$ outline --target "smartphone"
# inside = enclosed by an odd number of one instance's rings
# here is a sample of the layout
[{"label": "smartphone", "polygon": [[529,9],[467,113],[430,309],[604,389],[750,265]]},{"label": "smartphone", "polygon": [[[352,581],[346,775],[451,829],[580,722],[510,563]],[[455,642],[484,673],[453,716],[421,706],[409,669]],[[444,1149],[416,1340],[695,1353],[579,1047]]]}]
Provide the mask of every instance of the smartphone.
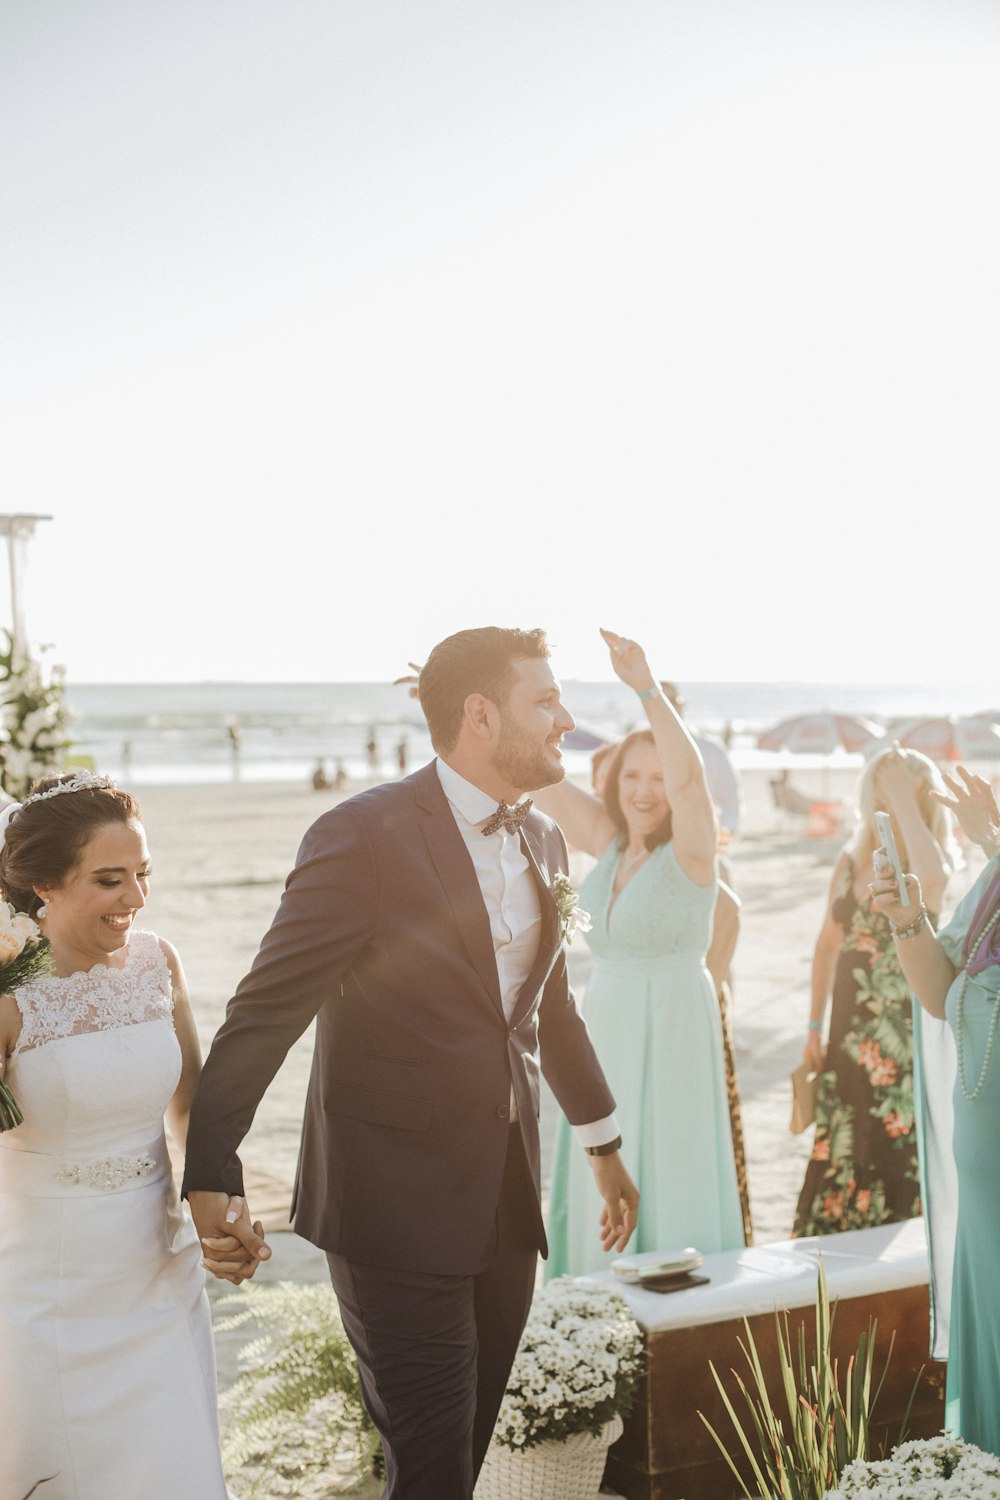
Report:
[{"label": "smartphone", "polygon": [[901,904],[907,907],[911,905],[889,815],[883,812],[875,812],[874,819],[880,842],[891,862],[895,873]]}]

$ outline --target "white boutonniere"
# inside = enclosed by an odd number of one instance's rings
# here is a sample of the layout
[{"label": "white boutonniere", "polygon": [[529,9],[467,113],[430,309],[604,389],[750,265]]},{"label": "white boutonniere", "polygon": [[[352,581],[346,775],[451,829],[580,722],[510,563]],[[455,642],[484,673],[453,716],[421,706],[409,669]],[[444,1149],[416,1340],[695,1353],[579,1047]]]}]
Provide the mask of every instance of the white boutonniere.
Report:
[{"label": "white boutonniere", "polygon": [[574,932],[588,932],[592,926],[591,916],[580,907],[578,894],[568,877],[559,872],[554,877],[550,888],[557,907],[560,921],[560,940],[571,944]]}]

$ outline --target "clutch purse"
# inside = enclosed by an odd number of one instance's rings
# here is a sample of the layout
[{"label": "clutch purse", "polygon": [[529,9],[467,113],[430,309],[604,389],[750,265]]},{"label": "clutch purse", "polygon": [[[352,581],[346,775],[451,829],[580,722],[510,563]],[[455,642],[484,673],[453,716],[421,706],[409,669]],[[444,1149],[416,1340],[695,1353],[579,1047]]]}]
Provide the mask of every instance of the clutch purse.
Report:
[{"label": "clutch purse", "polygon": [[815,1122],[815,1098],[819,1074],[811,1073],[808,1064],[802,1062],[790,1075],[793,1093],[791,1118],[789,1128],[792,1133],[800,1134]]}]

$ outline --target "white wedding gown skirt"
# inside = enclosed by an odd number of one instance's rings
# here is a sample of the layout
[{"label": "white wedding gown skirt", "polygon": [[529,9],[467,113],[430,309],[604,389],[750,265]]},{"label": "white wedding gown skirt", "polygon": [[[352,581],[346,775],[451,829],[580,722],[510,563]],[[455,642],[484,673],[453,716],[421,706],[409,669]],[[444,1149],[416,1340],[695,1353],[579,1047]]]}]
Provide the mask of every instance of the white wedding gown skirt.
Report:
[{"label": "white wedding gown skirt", "polygon": [[25,1025],[6,1078],[26,1117],[23,1126],[0,1136],[0,1498],[22,1500],[38,1485],[33,1500],[226,1500],[220,1461],[212,1336],[198,1238],[172,1183],[163,1130],[163,1112],[179,1077],[180,1055],[170,1016],[169,978],[160,947],[151,934],[134,935],[124,969],[40,980],[16,994]]}]

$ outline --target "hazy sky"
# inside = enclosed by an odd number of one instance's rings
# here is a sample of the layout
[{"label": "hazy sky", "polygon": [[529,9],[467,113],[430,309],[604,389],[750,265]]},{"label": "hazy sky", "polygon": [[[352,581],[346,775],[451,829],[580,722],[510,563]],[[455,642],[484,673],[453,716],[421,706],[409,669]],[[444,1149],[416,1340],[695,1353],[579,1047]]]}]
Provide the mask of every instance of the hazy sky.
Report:
[{"label": "hazy sky", "polygon": [[546,624],[564,676],[606,676],[600,622],[644,638],[662,669],[679,678],[996,679],[1000,308],[1000,9],[993,0],[137,0],[5,0],[0,17],[4,509],[52,513],[30,550],[28,626],[80,680],[389,678],[449,631],[476,623]]}]

